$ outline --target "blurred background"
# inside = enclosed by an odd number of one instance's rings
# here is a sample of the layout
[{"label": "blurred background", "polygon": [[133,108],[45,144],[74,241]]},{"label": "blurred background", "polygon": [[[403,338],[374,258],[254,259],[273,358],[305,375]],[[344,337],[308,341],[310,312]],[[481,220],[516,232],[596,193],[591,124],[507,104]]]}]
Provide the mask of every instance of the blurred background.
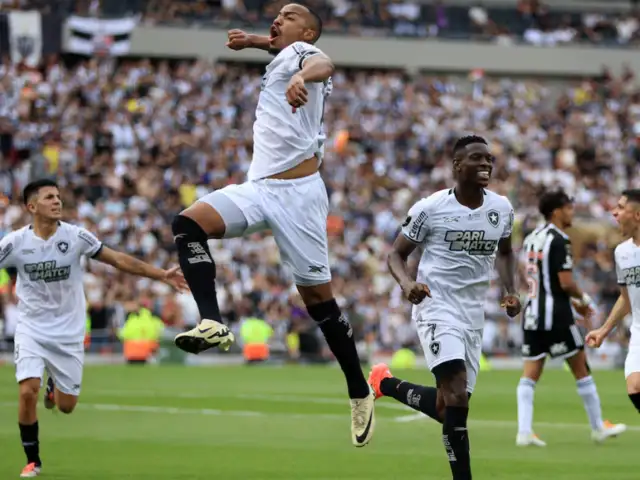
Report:
[{"label": "blurred background", "polygon": [[[353,324],[364,360],[385,358],[404,348],[422,356],[409,310],[386,267],[386,254],[409,207],[417,200],[451,184],[451,146],[458,136],[476,132],[489,140],[497,159],[492,188],[510,199],[517,212],[516,244],[539,223],[536,198],[542,188],[561,187],[576,198],[576,221],[571,231],[579,283],[596,300],[596,327],[618,297],[612,251],[619,239],[610,211],[622,189],[640,186],[640,91],[638,87],[640,16],[635,0],[488,0],[481,2],[462,0],[315,0],[310,2],[326,20],[320,46],[338,66],[325,118],[329,140],[323,174],[329,193],[331,211],[328,226],[335,293]],[[63,189],[66,220],[89,228],[107,244],[164,268],[177,263],[170,227],[172,217],[206,192],[243,181],[251,158],[254,111],[267,54],[259,51],[232,52],[224,47],[229,27],[264,34],[283,2],[258,0],[0,0],[0,236],[29,223],[19,196],[27,181],[44,176],[56,179]],[[273,238],[262,235],[210,244],[218,266],[217,290],[223,315],[242,340],[230,353],[208,352],[187,361],[211,362],[272,361],[331,362],[331,355],[292,286],[290,273],[281,267]],[[89,305],[87,346],[91,361],[147,360],[176,362],[187,360],[170,345],[174,334],[195,325],[200,317],[190,294],[176,295],[163,285],[124,275],[93,261],[86,264],[85,287]],[[486,300],[485,356],[495,365],[517,365],[521,338],[519,319],[509,320],[500,309],[497,287]],[[1,270],[0,348],[9,362],[16,317],[15,270]],[[591,359],[597,364],[616,367],[625,353],[628,331],[621,328]],[[146,350],[124,348],[142,340],[152,345]],[[268,350],[245,347],[268,344]]]}]

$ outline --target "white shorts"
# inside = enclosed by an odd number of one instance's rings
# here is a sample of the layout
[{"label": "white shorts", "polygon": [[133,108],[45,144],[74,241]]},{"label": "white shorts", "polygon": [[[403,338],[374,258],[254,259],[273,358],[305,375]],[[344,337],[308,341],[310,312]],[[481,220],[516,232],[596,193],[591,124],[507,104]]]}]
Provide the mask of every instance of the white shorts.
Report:
[{"label": "white shorts", "polygon": [[473,393],[479,372],[480,359],[482,352],[482,329],[466,329],[444,323],[419,321],[417,325],[418,333],[428,366],[431,371],[439,365],[452,360],[464,360],[467,373],[467,392]]},{"label": "white shorts", "polygon": [[79,396],[81,387],[83,373],[84,347],[82,343],[45,345],[29,336],[21,334],[16,336],[14,342],[14,360],[16,367],[16,378],[17,382],[32,378],[42,379],[45,367],[53,379],[56,386],[59,391],[68,395]]},{"label": "white shorts", "polygon": [[226,225],[225,238],[236,238],[260,231],[271,230],[280,252],[282,262],[290,267],[297,285],[311,286],[329,283],[331,278],[328,254],[327,222],[328,212],[328,198],[325,185],[319,173],[305,177],[291,180],[266,179],[231,185],[206,195],[198,200],[212,206],[221,216]]},{"label": "white shorts", "polygon": [[630,345],[628,351],[625,361],[625,378],[628,378],[631,374],[636,373],[640,373],[640,346]]}]

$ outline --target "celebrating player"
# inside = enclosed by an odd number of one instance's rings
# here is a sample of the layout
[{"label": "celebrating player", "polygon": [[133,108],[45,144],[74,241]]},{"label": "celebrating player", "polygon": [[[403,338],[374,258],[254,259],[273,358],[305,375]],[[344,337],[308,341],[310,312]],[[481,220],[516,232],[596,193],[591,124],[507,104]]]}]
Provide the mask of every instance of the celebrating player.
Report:
[{"label": "celebrating player", "polygon": [[614,216],[618,222],[623,236],[628,239],[615,248],[615,261],[618,280],[621,290],[621,294],[609,315],[604,325],[598,329],[588,333],[586,340],[589,346],[599,347],[607,336],[627,315],[632,314],[631,338],[625,364],[625,373],[628,396],[636,408],[640,413],[640,189],[624,191],[613,212]]},{"label": "celebrating player", "polygon": [[21,474],[22,479],[39,476],[42,466],[39,451],[39,431],[36,408],[38,396],[45,367],[49,374],[45,402],[47,408],[57,407],[63,413],[70,414],[76,406],[81,389],[84,353],[83,344],[86,320],[86,309],[81,262],[82,256],[94,258],[125,272],[164,282],[179,290],[186,289],[186,284],[177,267],[170,270],[162,270],[123,253],[117,252],[105,246],[87,230],[61,221],[62,204],[57,184],[50,180],[38,180],[26,186],[23,193],[24,203],[33,217],[33,223],[9,234],[0,240],[0,268],[15,267],[18,272],[16,291],[18,299],[18,321],[15,334],[14,354],[16,367],[16,378],[19,385],[19,428],[27,463]]},{"label": "celebrating player", "polygon": [[322,23],[318,16],[307,8],[297,4],[288,4],[282,8],[270,29],[270,37],[253,36],[237,30],[230,31],[228,46],[235,50],[252,47],[267,50],[276,56],[266,68],[259,97],[254,126],[254,151],[246,183],[228,186],[205,196],[175,218],[172,225],[181,266],[203,319],[197,327],[176,337],[176,346],[195,354],[215,346],[228,349],[235,337],[222,322],[215,289],[216,266],[207,243],[208,238],[234,238],[269,229],[273,232],[283,262],[291,268],[296,285],[310,315],[318,324],[345,375],[351,404],[353,445],[360,447],[369,443],[374,427],[374,397],[362,372],[350,325],[335,300],[332,292],[327,233],[328,197],[319,169],[323,156],[323,116],[325,100],[332,90],[331,75],[334,70],[331,60],[313,45],[321,35]]},{"label": "celebrating player", "polygon": [[595,382],[590,373],[584,349],[583,337],[574,321],[572,303],[577,312],[589,319],[591,298],[579,288],[573,278],[573,263],[570,240],[564,230],[571,227],[573,218],[573,202],[564,191],[552,191],[541,195],[539,209],[546,223],[532,232],[524,241],[523,252],[526,258],[526,270],[528,286],[528,295],[523,314],[524,339],[522,349],[524,360],[524,371],[517,388],[518,420],[518,432],[515,443],[519,446],[533,445],[542,447],[547,444],[534,435],[532,427],[533,419],[534,389],[542,373],[546,357],[561,358],[566,360],[576,380],[578,393],[582,399],[592,430],[592,440],[599,442],[626,431],[626,426],[622,424],[613,425],[603,421],[600,401]]},{"label": "celebrating player", "polygon": [[[474,389],[479,369],[484,318],[484,305],[496,258],[499,275],[506,292],[503,302],[509,316],[516,316],[520,310],[520,303],[515,290],[515,262],[511,246],[511,232],[514,216],[512,207],[508,199],[486,189],[493,168],[493,157],[485,140],[477,136],[467,136],[457,140],[453,152],[453,166],[457,184],[455,188],[439,191],[418,202],[411,208],[393,247],[388,263],[392,274],[401,287],[407,299],[414,304],[412,317],[416,324],[428,365],[436,380],[437,388],[415,385],[392,376],[386,364],[373,366],[369,380],[378,397],[386,395],[422,412],[443,424],[443,439],[454,480],[472,479],[467,431],[468,401]],[[408,271],[407,259],[418,246],[424,247],[415,282]]]}]

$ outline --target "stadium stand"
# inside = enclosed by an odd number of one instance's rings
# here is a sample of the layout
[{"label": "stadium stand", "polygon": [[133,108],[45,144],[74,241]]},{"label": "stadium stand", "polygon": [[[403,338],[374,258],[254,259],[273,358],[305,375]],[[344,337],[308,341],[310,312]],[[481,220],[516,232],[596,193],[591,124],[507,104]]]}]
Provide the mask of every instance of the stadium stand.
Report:
[{"label": "stadium stand", "polygon": [[[415,200],[445,186],[451,178],[448,153],[456,135],[478,130],[490,138],[498,159],[495,190],[510,197],[518,214],[518,236],[534,227],[536,198],[542,186],[562,186],[575,196],[580,221],[573,232],[582,284],[605,313],[616,299],[612,252],[616,239],[609,210],[622,187],[640,184],[636,173],[640,159],[640,100],[634,70],[612,73],[605,68],[597,76],[546,81],[538,77],[490,75],[469,65],[469,75],[341,68],[334,77],[334,93],[325,117],[329,139],[325,173],[332,209],[329,224],[337,293],[361,340],[373,351],[418,346],[407,308],[385,267],[385,257],[400,220]],[[205,192],[243,179],[251,154],[251,126],[261,78],[261,67],[247,63],[126,58],[99,60],[66,55],[47,59],[42,69],[29,69],[4,61],[0,69],[0,113],[2,133],[0,236],[28,221],[20,205],[19,191],[31,177],[52,176],[65,187],[68,220],[87,226],[109,244],[163,266],[176,263],[169,223],[172,216]],[[567,13],[527,1],[486,8],[457,4],[431,8],[406,2],[332,2],[319,2],[333,18],[328,27],[357,34],[370,27],[398,35],[429,35],[446,31],[459,38],[496,38],[502,25],[510,25],[510,38],[526,39],[533,29],[549,33]],[[255,234],[251,242],[229,241],[213,249],[220,267],[220,303],[227,319],[237,328],[242,318],[256,316],[271,322],[282,344],[287,331],[308,331],[309,323],[291,288],[289,274],[280,267],[273,239]],[[92,326],[92,349],[111,348],[128,313],[148,307],[175,331],[196,323],[198,311],[189,295],[177,296],[148,282],[99,270],[100,264],[87,265],[86,285]],[[260,26],[275,7],[267,2],[173,2],[151,1],[135,3],[103,1],[102,11],[112,17],[134,11],[145,12],[143,24],[178,22],[191,24]],[[596,22],[571,10],[572,41],[632,43],[636,40],[637,17],[623,10]],[[521,339],[518,326],[500,313],[497,289],[487,301],[486,354],[503,355],[517,353]],[[64,11],[96,12],[90,2],[67,3]],[[5,292],[5,328],[10,327],[11,291]],[[408,34],[400,24],[426,27]],[[26,3],[22,6],[47,8],[42,2]],[[621,28],[626,21],[636,27]],[[611,352],[620,348],[612,341]]]}]

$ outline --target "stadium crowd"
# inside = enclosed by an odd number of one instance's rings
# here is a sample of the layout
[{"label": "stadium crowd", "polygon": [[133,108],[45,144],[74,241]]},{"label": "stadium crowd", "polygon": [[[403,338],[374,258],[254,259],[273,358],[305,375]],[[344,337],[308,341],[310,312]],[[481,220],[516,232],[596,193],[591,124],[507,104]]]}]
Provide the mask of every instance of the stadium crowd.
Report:
[{"label": "stadium crowd", "polygon": [[[467,38],[508,43],[521,41],[540,46],[551,46],[564,43],[583,42],[613,45],[636,45],[640,36],[640,25],[633,1],[627,10],[605,14],[595,11],[564,10],[558,6],[550,6],[540,0],[520,0],[511,5],[484,5],[480,2],[469,2],[469,5],[451,4],[445,1],[423,2],[412,0],[369,0],[363,1],[341,0],[311,0],[310,4],[326,19],[324,28],[328,31],[339,31],[359,35],[388,35],[424,37]],[[218,1],[188,0],[145,0],[143,8],[146,22],[175,23],[187,23],[227,25],[234,23],[254,26],[269,24],[284,0],[222,0]]]},{"label": "stadium crowd", "polygon": [[[640,186],[640,177],[632,178],[640,160],[640,100],[631,73],[617,79],[605,72],[600,78],[550,86],[542,82],[487,78],[478,71],[466,77],[407,76],[397,72],[338,71],[334,78],[334,92],[326,110],[327,151],[323,172],[330,198],[331,212],[328,224],[335,289],[358,334],[372,349],[418,346],[408,309],[386,267],[386,254],[411,203],[451,183],[450,147],[456,135],[479,131],[490,139],[497,158],[492,188],[510,197],[518,216],[518,239],[538,222],[536,204],[540,187],[561,186],[575,196],[577,216],[584,218],[576,252],[582,284],[604,312],[616,298],[612,261],[612,219],[608,212],[622,187]],[[89,228],[109,245],[163,266],[176,263],[170,225],[173,216],[205,192],[243,179],[251,158],[252,122],[261,80],[261,66],[201,62],[90,61],[68,64],[52,61],[40,72],[5,64],[0,67],[0,193],[0,236],[30,222],[21,205],[20,190],[30,178],[50,176],[62,185],[66,219]],[[237,327],[240,319],[253,315],[266,319],[280,333],[314,328],[293,290],[288,272],[280,266],[273,238],[256,233],[250,240],[210,241],[219,269],[219,301],[228,321]],[[130,312],[144,306],[154,311],[166,325],[177,329],[196,324],[199,314],[190,295],[175,295],[161,285],[119,274],[96,262],[87,263],[86,286],[93,332],[115,340],[114,331]],[[520,342],[519,327],[501,314],[496,288],[487,302],[486,353],[515,354]],[[16,300],[9,291],[4,297],[5,327],[11,329],[11,309]]]}]

